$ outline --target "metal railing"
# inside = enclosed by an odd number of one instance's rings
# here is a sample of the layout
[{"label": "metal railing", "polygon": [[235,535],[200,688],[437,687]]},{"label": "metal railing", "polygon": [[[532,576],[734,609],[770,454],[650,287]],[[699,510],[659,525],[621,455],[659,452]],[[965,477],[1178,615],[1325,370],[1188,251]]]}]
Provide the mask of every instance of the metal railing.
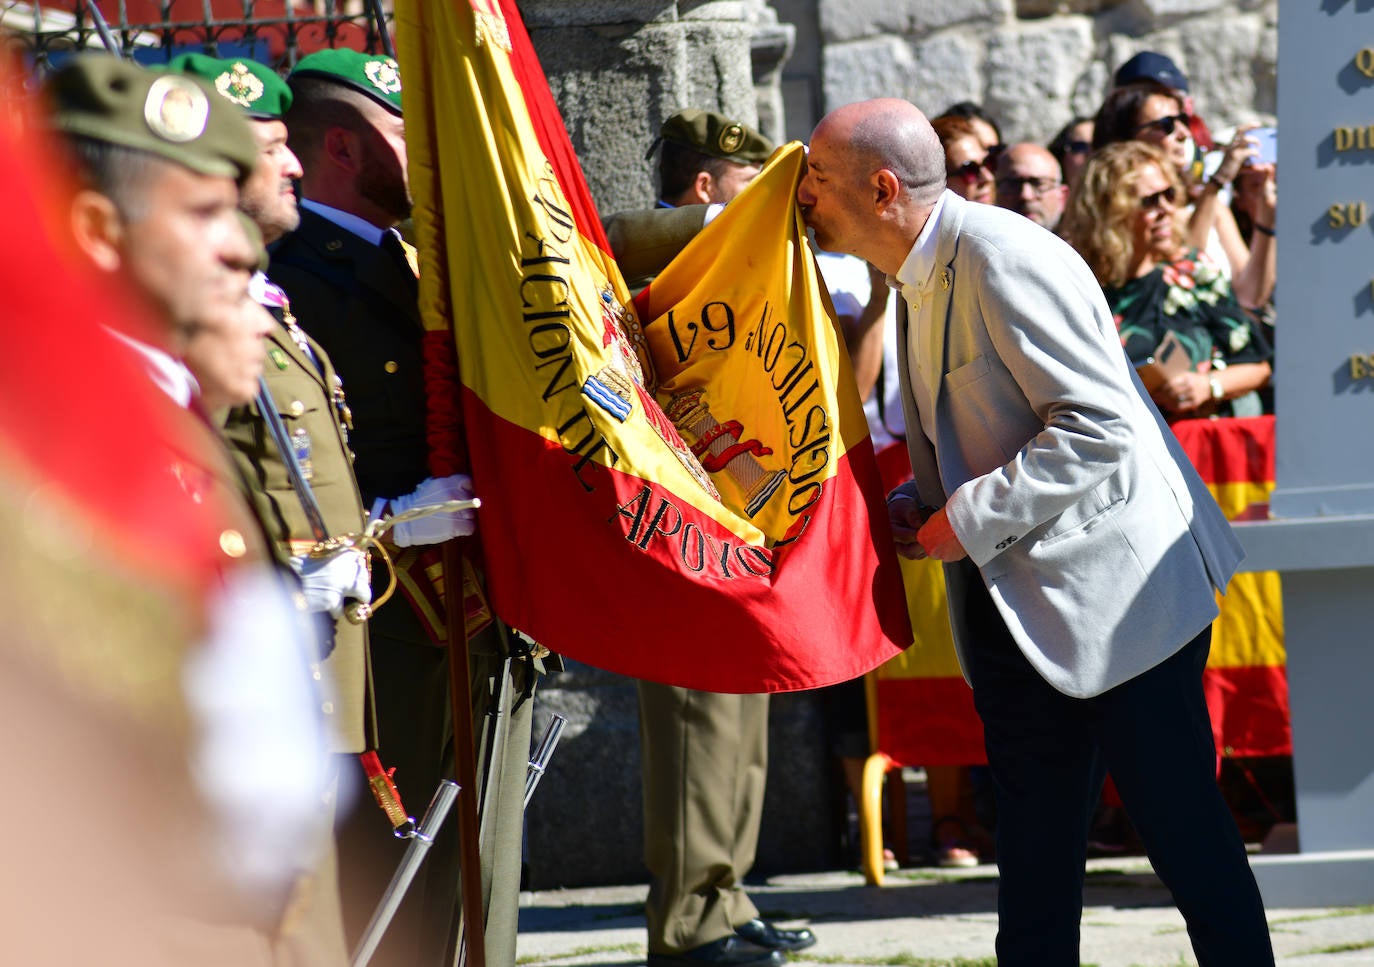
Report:
[{"label": "metal railing", "polygon": [[0,21],[7,45],[18,46],[35,71],[41,72],[78,50],[115,46],[124,55],[145,63],[158,63],[186,50],[199,50],[217,56],[248,56],[286,72],[304,55],[323,48],[346,47],[373,53],[393,53],[389,32],[392,11],[379,0],[318,0],[308,3],[283,0],[69,0],[63,2],[0,0]]}]

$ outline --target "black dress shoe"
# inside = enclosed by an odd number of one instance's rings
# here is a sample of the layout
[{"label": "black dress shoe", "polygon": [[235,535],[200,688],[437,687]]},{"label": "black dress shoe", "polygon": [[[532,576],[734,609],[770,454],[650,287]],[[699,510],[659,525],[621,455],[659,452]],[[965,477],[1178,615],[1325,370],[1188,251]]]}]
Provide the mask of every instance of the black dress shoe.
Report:
[{"label": "black dress shoe", "polygon": [[755,945],[736,935],[727,937],[692,949],[680,954],[650,954],[647,959],[647,967],[781,967],[788,961],[780,951]]},{"label": "black dress shoe", "polygon": [[793,930],[779,928],[772,924],[759,918],[755,918],[736,928],[736,934],[753,944],[765,948],[778,951],[794,951],[808,948],[816,943],[816,937],[812,931],[804,928]]}]

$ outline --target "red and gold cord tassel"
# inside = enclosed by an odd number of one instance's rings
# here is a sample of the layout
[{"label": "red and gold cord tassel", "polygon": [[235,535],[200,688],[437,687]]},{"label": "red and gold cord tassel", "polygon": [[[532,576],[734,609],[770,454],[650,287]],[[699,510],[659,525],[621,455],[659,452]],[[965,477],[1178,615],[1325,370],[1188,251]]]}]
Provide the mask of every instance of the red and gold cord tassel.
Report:
[{"label": "red and gold cord tassel", "polygon": [[384,770],[377,754],[373,749],[359,755],[372,792],[379,806],[386,814],[394,829],[399,829],[412,821],[403,807],[398,789],[393,780],[395,769]]}]

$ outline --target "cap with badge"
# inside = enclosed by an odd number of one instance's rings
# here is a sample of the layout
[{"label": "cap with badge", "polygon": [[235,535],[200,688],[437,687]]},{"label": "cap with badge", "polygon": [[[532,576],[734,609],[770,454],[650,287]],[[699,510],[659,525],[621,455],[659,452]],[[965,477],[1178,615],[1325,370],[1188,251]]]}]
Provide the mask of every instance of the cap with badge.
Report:
[{"label": "cap with badge", "polygon": [[366,95],[397,115],[402,113],[402,85],[397,62],[390,57],[363,53],[345,47],[318,51],[301,59],[289,75],[288,81],[309,77],[328,80],[345,85]]},{"label": "cap with badge", "polygon": [[772,142],[754,129],[716,112],[697,109],[686,109],[671,116],[663,123],[658,137],[650,148],[646,159],[660,141],[677,144],[710,156],[746,165],[763,165],[775,150]]},{"label": "cap with badge", "polygon": [[197,77],[213,87],[218,94],[242,108],[249,117],[260,120],[276,120],[281,118],[291,106],[293,95],[286,81],[268,66],[247,58],[219,58],[200,53],[186,53],[173,58],[167,65],[168,71]]},{"label": "cap with badge", "polygon": [[1139,52],[1119,67],[1114,77],[1114,86],[1121,87],[1140,80],[1155,80],[1170,88],[1188,93],[1188,79],[1170,58],[1162,54],[1149,50]]},{"label": "cap with badge", "polygon": [[258,149],[243,115],[199,81],[185,75],[151,71],[101,52],[75,56],[48,79],[45,89],[50,102],[50,123],[60,132],[143,151],[184,166],[200,174],[232,177],[241,182],[247,178],[257,161]]}]

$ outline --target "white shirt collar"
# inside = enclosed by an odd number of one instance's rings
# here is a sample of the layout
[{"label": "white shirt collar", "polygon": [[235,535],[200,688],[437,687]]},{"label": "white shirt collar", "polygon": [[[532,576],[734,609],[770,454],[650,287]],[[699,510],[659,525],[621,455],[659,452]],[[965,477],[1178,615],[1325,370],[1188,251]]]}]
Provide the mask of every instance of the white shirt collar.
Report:
[{"label": "white shirt collar", "polygon": [[889,277],[888,284],[910,299],[926,287],[935,269],[935,256],[937,244],[937,229],[942,215],[946,197],[949,193],[948,188],[940,196],[904,262],[895,275]]},{"label": "white shirt collar", "polygon": [[163,350],[106,327],[106,331],[135,352],[145,372],[155,385],[183,408],[189,407],[192,399],[199,394],[199,385],[185,364]]},{"label": "white shirt collar", "polygon": [[302,199],[300,205],[328,220],[337,226],[352,233],[374,245],[380,245],[385,233],[393,230],[380,228],[354,214],[308,199]]}]

